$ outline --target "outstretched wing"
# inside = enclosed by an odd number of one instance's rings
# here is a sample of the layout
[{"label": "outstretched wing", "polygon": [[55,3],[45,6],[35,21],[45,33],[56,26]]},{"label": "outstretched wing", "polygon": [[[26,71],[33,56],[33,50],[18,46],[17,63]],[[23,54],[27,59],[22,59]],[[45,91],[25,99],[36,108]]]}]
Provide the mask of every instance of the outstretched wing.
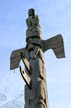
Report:
[{"label": "outstretched wing", "polygon": [[19,63],[21,59],[21,53],[22,53],[24,57],[25,49],[26,48],[21,48],[23,49],[20,49],[12,51],[10,58],[10,70],[12,70],[18,67],[19,65]]},{"label": "outstretched wing", "polygon": [[61,34],[57,35],[56,36],[51,38],[47,40],[43,40],[42,45],[43,43],[43,50],[44,52],[49,49],[52,49],[54,52],[57,58],[64,58],[65,57],[64,46],[63,39]]}]

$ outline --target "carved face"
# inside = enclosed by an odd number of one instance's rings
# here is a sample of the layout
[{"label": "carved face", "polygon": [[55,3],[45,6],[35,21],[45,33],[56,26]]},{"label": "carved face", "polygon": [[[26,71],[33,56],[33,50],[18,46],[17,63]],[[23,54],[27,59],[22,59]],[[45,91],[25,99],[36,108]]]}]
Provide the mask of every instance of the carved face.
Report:
[{"label": "carved face", "polygon": [[35,10],[31,8],[30,10],[29,8],[28,15],[29,16],[35,16]]}]

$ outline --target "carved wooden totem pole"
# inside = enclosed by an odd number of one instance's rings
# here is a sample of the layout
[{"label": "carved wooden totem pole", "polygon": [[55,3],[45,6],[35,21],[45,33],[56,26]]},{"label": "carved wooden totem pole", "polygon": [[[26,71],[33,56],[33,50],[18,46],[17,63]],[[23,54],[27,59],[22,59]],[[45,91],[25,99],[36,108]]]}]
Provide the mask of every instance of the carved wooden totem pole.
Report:
[{"label": "carved wooden totem pole", "polygon": [[[22,76],[26,83],[25,88],[25,108],[48,108],[48,100],[46,86],[45,69],[44,65],[44,61],[43,54],[46,50],[51,49],[53,50],[57,58],[61,58],[65,57],[64,50],[63,39],[61,35],[60,34],[55,36],[55,37],[52,38],[47,40],[42,40],[42,35],[41,28],[39,22],[39,18],[35,13],[34,9],[29,9],[28,13],[28,17],[26,21],[28,29],[26,31],[26,47],[21,49],[15,50],[11,53],[10,64],[10,68],[11,70],[17,68],[19,66],[20,72]],[[25,66],[25,70],[22,70],[21,65],[20,67],[19,64],[20,60],[22,60]]]}]

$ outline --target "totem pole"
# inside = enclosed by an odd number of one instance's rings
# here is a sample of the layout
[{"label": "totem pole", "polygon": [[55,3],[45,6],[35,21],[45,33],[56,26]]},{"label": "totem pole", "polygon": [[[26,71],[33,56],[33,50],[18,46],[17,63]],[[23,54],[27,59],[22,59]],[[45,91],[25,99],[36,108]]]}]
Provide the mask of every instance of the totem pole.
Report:
[{"label": "totem pole", "polygon": [[[47,40],[42,40],[42,35],[41,28],[39,23],[39,19],[38,15],[35,15],[35,13],[34,9],[29,9],[28,14],[28,18],[26,20],[27,25],[28,29],[26,31],[26,47],[21,49],[15,50],[11,53],[10,62],[10,68],[11,70],[17,68],[19,66],[20,72],[26,84],[25,87],[25,108],[48,108],[48,100],[46,86],[46,79],[45,74],[44,59],[43,54],[46,50],[51,49],[53,50],[57,58],[61,58],[65,57],[64,50],[63,39],[61,35],[59,34],[55,36],[54,37]],[[20,60],[22,60],[25,66],[25,70],[22,70],[21,65],[20,67],[19,64]]]}]

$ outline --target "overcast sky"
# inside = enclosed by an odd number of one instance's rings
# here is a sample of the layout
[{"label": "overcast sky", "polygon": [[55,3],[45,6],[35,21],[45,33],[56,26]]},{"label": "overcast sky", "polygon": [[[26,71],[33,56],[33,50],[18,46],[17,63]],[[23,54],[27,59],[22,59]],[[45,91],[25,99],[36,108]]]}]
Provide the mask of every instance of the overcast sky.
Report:
[{"label": "overcast sky", "polygon": [[[36,14],[38,14],[40,19],[40,22],[43,34],[43,39],[48,39],[55,35],[60,33],[61,34],[63,35],[65,50],[65,52],[66,58],[62,59],[57,59],[52,51],[53,50],[49,50],[44,54],[45,58],[46,74],[47,82],[48,98],[49,108],[71,108],[71,0],[0,0],[0,93],[5,94],[7,97],[7,101],[14,99],[22,91],[24,91],[24,82],[17,68],[15,71],[10,71],[10,55],[13,49],[14,50],[20,48],[25,47],[26,43],[25,41],[26,37],[26,28],[27,30],[25,19],[26,21],[27,16],[27,12],[29,8],[33,8],[36,10]],[[2,105],[1,103],[0,107]]]}]

